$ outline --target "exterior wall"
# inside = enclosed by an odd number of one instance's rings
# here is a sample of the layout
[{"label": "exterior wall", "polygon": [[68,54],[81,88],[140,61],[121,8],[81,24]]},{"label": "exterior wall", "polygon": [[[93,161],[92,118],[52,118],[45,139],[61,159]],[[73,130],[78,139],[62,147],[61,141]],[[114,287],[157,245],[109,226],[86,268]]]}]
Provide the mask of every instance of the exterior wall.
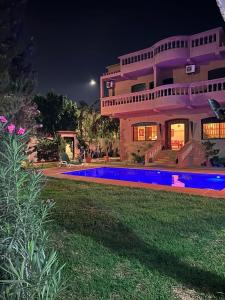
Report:
[{"label": "exterior wall", "polygon": [[[120,119],[120,154],[122,160],[132,160],[132,156],[131,153],[133,152],[137,153],[140,149],[140,155],[144,155],[144,154],[155,141],[141,141],[133,142],[133,129],[132,124],[140,122],[156,122],[161,125],[161,134],[158,126],[158,139],[162,138],[161,139],[165,141],[165,122],[169,120],[176,119],[188,119],[193,122],[193,132],[189,129],[189,140],[193,139],[199,141],[203,142],[208,140],[202,140],[201,124],[201,120],[210,116],[208,112],[204,112],[196,114],[192,113],[187,114],[186,112],[177,114],[178,113],[170,114],[171,115],[162,114],[151,116],[126,118]],[[216,143],[215,147],[220,149],[219,156],[225,156],[225,139],[213,139],[209,141]]]},{"label": "exterior wall", "polygon": [[[213,69],[225,67],[225,62],[224,58],[219,60],[215,60],[207,62],[197,65],[197,69],[195,73],[188,75],[185,70],[185,66],[178,67],[174,68],[158,68],[156,79],[156,83],[155,86],[160,86],[163,84],[163,80],[167,78],[173,78],[174,84],[179,83],[190,83],[202,81],[208,81],[208,71]],[[131,87],[136,84],[141,83],[146,83],[146,89],[149,89],[149,83],[154,81],[154,73],[149,73],[148,75],[140,76],[136,78],[125,80],[116,81],[115,86],[114,95],[116,96],[131,93]],[[113,96],[112,90],[109,90],[109,96]]]},{"label": "exterior wall", "polygon": [[116,72],[120,71],[120,64],[113,64],[115,65],[111,65],[106,68],[109,74],[110,73]]},{"label": "exterior wall", "polygon": [[208,79],[208,71],[212,70],[213,69],[225,67],[225,60],[223,59],[219,59],[221,60],[217,60],[206,62],[203,64],[197,66],[197,69],[196,73],[188,75],[187,73],[186,75],[185,68],[183,67],[175,68],[173,69],[173,73],[174,83],[189,83],[201,81],[207,81]]},{"label": "exterior wall", "polygon": [[[120,151],[122,160],[131,160],[131,153],[140,150],[140,154],[144,154],[154,142],[149,141],[143,142],[133,142],[133,129],[132,124],[142,122],[156,122],[161,125],[161,132],[158,132],[158,137],[165,142],[165,122],[174,119],[188,119],[193,125],[193,131],[189,129],[189,138],[201,142],[201,119],[213,116],[207,100],[212,98],[218,101],[221,105],[225,106],[225,78],[221,78],[208,80],[208,71],[218,68],[225,68],[225,35],[222,28],[217,28],[200,33],[190,36],[176,36],[165,39],[158,42],[151,47],[127,54],[119,57],[120,65],[116,65],[108,67],[108,73],[101,76],[101,114],[115,117],[120,119]],[[114,90],[109,90],[109,96],[104,95],[103,87],[105,81],[113,80],[115,84]],[[225,157],[225,139],[221,140],[217,139],[212,141],[216,143],[216,147],[220,148],[220,155]],[[146,83],[146,91],[131,93],[132,86],[141,83]],[[185,66],[193,63],[196,67],[196,72],[191,74],[186,74]],[[173,83],[167,85],[163,84],[163,80],[168,78],[173,78]],[[149,83],[154,81],[154,88],[149,90]]]},{"label": "exterior wall", "polygon": [[130,80],[120,81],[116,82],[115,87],[115,95],[119,95],[124,94],[131,93],[131,86],[140,83],[145,83],[146,85],[147,90],[150,82],[154,81],[154,75],[153,73],[148,75],[142,76],[141,76],[137,78]]}]

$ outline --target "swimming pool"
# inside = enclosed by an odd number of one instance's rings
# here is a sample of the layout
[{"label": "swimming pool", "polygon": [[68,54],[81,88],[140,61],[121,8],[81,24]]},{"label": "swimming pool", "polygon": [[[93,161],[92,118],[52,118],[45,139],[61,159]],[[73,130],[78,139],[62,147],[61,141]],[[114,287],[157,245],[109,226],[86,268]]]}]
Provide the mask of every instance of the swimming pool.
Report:
[{"label": "swimming pool", "polygon": [[120,168],[101,167],[95,168],[74,171],[68,172],[64,172],[63,174],[74,176],[89,177],[114,180],[119,180],[133,182],[137,182],[149,184],[163,185],[170,186],[188,188],[206,189],[215,190],[219,191],[225,189],[225,175],[215,174],[205,174],[186,172],[167,171],[161,170],[134,169],[132,168]]}]

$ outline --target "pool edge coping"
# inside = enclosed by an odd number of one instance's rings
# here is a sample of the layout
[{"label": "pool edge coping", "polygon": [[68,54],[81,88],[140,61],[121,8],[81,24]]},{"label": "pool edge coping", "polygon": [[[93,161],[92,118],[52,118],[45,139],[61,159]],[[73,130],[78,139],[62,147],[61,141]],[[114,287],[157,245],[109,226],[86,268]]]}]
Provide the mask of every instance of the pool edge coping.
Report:
[{"label": "pool edge coping", "polygon": [[[122,180],[117,180],[98,178],[93,177],[73,176],[62,173],[66,172],[70,172],[88,169],[92,168],[113,167],[110,165],[103,165],[99,166],[93,165],[86,165],[84,166],[79,166],[75,168],[55,168],[43,169],[42,171],[45,176],[50,177],[61,179],[67,179],[71,180],[87,182],[91,182],[99,184],[113,185],[136,188],[144,188],[163,191],[180,193],[199,196],[217,198],[221,198],[221,199],[225,198],[225,189],[219,191],[217,190],[204,189],[192,188],[187,188],[171,186],[162,185],[145,183],[126,181]],[[157,168],[159,170],[180,172],[201,173],[205,173],[216,174],[221,174],[225,175],[225,171],[221,172],[212,170],[214,172],[210,172],[210,170],[181,169]],[[156,170],[156,168],[151,168],[146,167],[141,169],[152,170]],[[134,166],[131,167],[124,166],[124,168],[136,169]],[[122,166],[112,166],[117,168]]]}]

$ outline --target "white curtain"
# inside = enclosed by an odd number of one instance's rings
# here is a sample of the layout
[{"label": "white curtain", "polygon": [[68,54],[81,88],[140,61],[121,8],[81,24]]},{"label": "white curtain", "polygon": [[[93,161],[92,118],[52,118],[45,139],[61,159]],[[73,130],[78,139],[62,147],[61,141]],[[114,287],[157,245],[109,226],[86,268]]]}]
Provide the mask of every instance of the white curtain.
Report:
[{"label": "white curtain", "polygon": [[224,20],[225,22],[225,0],[216,0],[217,2],[218,7],[219,5],[220,11]]}]

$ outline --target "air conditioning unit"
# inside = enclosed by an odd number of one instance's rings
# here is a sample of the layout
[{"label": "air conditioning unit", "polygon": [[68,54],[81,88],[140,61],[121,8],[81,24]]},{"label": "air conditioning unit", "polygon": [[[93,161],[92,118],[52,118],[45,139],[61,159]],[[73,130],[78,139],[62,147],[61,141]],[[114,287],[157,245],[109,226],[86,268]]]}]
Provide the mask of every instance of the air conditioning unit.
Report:
[{"label": "air conditioning unit", "polygon": [[196,65],[187,65],[186,68],[186,74],[188,74],[195,73],[196,69]]},{"label": "air conditioning unit", "polygon": [[111,81],[107,81],[106,83],[106,87],[107,89],[111,89],[114,88],[115,84],[115,83],[112,79]]}]

